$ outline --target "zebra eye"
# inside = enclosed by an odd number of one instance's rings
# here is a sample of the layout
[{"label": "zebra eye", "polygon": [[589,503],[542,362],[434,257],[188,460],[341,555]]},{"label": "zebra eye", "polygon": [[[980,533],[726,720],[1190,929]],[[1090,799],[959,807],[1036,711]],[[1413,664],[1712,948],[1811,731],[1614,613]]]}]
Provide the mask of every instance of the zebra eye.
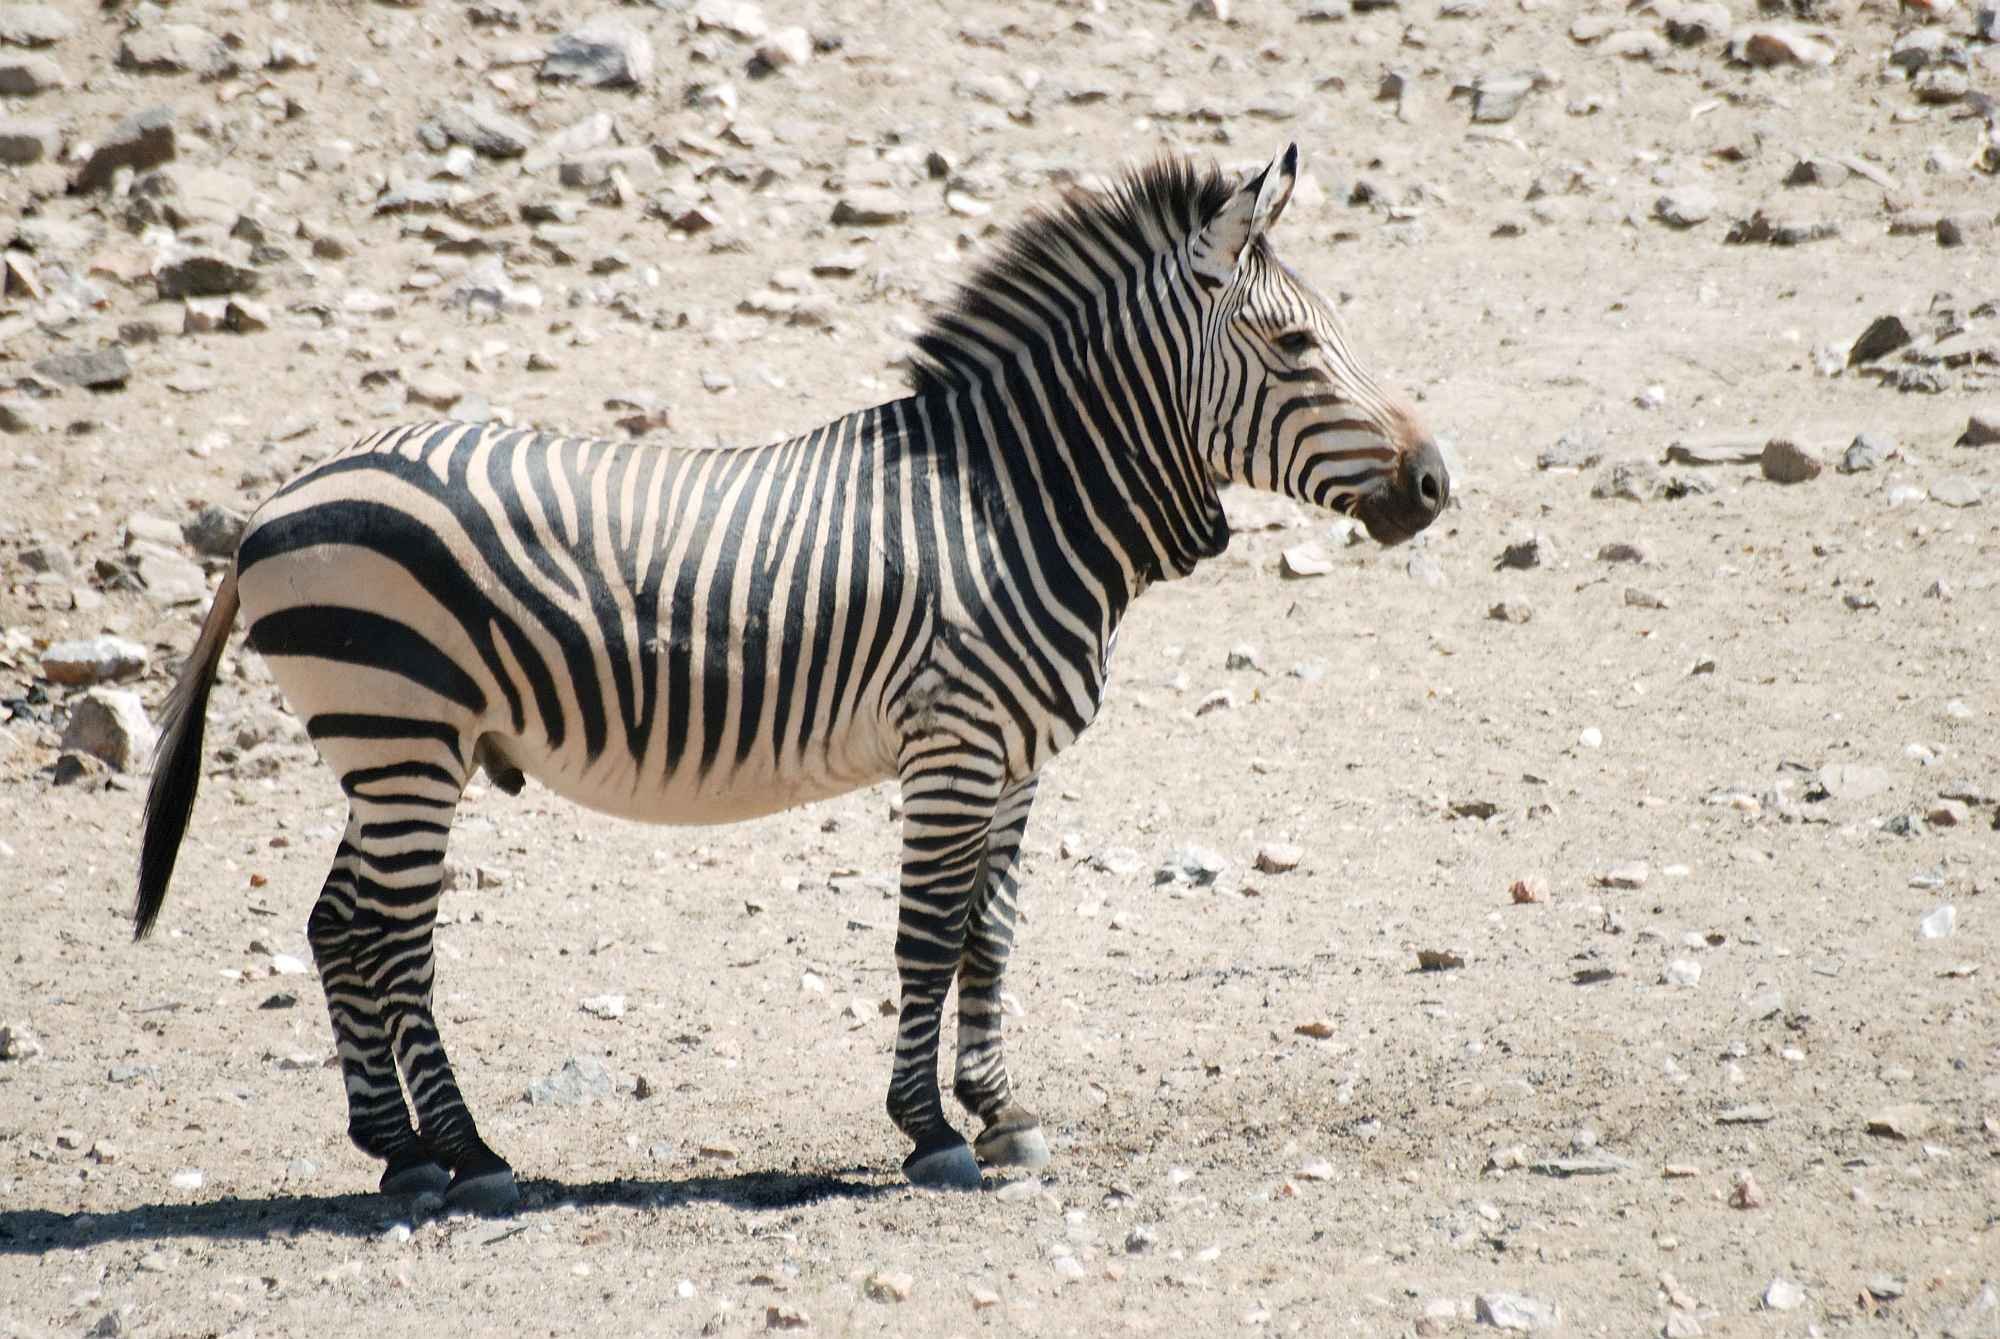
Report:
[{"label": "zebra eye", "polygon": [[1278,336],[1274,342],[1280,352],[1290,358],[1302,358],[1318,347],[1318,338],[1312,331],[1300,329],[1289,331]]}]

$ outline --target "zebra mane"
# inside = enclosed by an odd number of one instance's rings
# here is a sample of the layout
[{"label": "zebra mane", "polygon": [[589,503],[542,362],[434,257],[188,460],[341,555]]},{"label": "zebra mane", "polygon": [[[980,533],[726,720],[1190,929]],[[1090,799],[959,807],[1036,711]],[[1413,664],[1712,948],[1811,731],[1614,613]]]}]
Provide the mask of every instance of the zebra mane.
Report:
[{"label": "zebra mane", "polygon": [[[1187,158],[1165,156],[1129,169],[1105,190],[1067,189],[1054,209],[1033,209],[1004,236],[997,255],[981,264],[934,315],[916,340],[911,360],[917,393],[964,384],[989,366],[995,342],[982,332],[996,327],[1030,351],[1102,291],[1108,278],[1130,268],[1132,255],[1152,256],[1178,244],[1207,222],[1230,196],[1237,185],[1212,163],[1200,167]],[[1037,314],[1024,321],[1023,310]]]}]

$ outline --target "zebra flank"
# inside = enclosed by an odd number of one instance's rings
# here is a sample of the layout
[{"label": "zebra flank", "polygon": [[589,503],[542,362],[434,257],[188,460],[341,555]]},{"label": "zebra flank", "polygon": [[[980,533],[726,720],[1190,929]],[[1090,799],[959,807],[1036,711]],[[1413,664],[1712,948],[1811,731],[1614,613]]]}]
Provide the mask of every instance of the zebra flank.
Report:
[{"label": "zebra flank", "polygon": [[[512,793],[530,777],[579,804],[654,823],[744,820],[893,778],[905,797],[896,957],[902,997],[888,1112],[913,1145],[903,1169],[918,1186],[976,1187],[980,1165],[1039,1166],[1049,1154],[1038,1120],[1016,1099],[1003,1057],[999,998],[1016,922],[1019,852],[1039,773],[1097,714],[1120,621],[1145,588],[1186,574],[1229,540],[1215,480],[1229,478],[1353,514],[1384,544],[1416,534],[1447,505],[1450,479],[1413,412],[1360,365],[1329,305],[1278,259],[1269,238],[1298,176],[1295,146],[1240,183],[1173,159],[1133,171],[1105,193],[1076,193],[1018,225],[915,343],[913,393],[769,445],[703,450],[582,438],[490,423],[421,423],[384,428],[283,486],[253,517],[172,698],[148,801],[135,930],[155,925],[195,800],[206,697],[237,612],[349,801],[349,821],[308,926],[343,1070],[353,1142],[383,1162],[386,1193],[440,1191],[457,1207],[503,1212],[517,1201],[511,1168],[483,1142],[457,1088],[432,1009],[432,938],[452,813],[478,771]],[[956,1098],[983,1126],[970,1145],[945,1116],[937,1068],[945,999],[957,983]]]}]

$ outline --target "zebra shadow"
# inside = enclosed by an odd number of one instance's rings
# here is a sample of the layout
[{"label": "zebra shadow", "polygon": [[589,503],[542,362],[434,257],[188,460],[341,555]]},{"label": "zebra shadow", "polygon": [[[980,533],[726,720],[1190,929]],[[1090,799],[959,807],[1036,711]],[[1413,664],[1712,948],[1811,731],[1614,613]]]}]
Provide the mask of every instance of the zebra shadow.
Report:
[{"label": "zebra shadow", "polygon": [[485,1220],[491,1226],[472,1229],[506,1236],[511,1227],[525,1228],[535,1214],[567,1207],[667,1211],[702,1202],[743,1210],[792,1209],[831,1199],[872,1199],[908,1192],[907,1182],[872,1168],[855,1167],[813,1172],[764,1170],[676,1179],[619,1179],[571,1183],[548,1177],[522,1180],[522,1207],[512,1219],[459,1219],[378,1194],[325,1195],[279,1194],[261,1198],[227,1197],[200,1203],[148,1204],[102,1213],[60,1211],[34,1208],[0,1209],[0,1257],[115,1244],[193,1239],[250,1242],[322,1235],[369,1239],[397,1225],[446,1219],[454,1232]]}]

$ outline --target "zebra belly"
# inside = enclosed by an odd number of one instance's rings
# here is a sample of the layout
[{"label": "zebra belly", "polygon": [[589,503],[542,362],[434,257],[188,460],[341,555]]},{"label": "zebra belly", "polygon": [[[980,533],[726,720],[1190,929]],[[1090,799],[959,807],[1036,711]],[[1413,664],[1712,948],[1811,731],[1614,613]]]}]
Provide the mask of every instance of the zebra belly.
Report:
[{"label": "zebra belly", "polygon": [[746,759],[718,758],[705,773],[695,757],[670,770],[620,749],[608,750],[593,761],[574,748],[551,752],[527,740],[489,734],[490,745],[511,764],[566,799],[611,815],[650,823],[692,825],[729,823],[768,815],[892,779],[896,746],[877,722],[855,721],[815,741],[804,751],[788,749],[780,759],[767,744],[759,744]]}]

